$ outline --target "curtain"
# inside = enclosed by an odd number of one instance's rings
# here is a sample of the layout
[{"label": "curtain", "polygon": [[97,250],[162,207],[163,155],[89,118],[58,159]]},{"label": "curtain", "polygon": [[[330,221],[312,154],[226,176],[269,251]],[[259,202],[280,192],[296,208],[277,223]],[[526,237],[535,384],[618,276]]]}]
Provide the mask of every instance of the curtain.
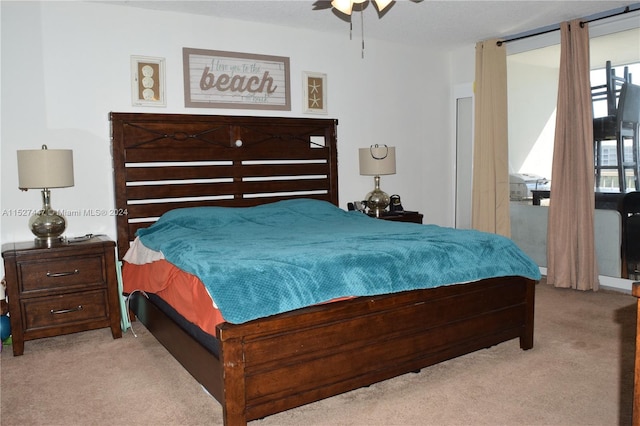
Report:
[{"label": "curtain", "polygon": [[472,202],[472,227],[477,230],[499,234],[509,237],[511,233],[510,224],[509,195],[508,146],[506,45],[497,46],[497,40],[487,40],[476,44],[475,97],[475,113]]},{"label": "curtain", "polygon": [[588,24],[580,24],[580,20],[561,23],[561,51],[554,150],[553,155],[551,196],[549,205],[547,239],[547,283],[559,287],[596,291],[599,287],[594,237],[594,167],[592,113],[589,60],[589,37]]}]

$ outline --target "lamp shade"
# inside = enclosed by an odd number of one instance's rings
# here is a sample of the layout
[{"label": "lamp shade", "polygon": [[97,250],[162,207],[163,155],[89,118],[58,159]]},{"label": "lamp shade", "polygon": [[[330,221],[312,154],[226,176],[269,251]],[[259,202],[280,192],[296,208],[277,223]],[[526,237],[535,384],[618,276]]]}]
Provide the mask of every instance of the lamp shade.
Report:
[{"label": "lamp shade", "polygon": [[374,175],[374,176],[396,174],[396,166],[395,147],[388,147],[385,145],[372,145],[370,148],[359,148],[359,169],[361,175]]},{"label": "lamp shade", "polygon": [[22,189],[34,189],[70,187],[74,185],[73,160],[73,155],[72,150],[52,149],[48,149],[45,144],[40,150],[17,150],[18,168],[18,176],[19,180],[18,187]]}]

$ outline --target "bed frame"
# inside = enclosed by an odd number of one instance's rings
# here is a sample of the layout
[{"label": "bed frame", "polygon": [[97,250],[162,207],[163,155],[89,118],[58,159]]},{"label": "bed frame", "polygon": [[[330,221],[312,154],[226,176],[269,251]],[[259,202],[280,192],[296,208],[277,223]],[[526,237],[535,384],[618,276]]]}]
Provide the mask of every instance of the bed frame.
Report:
[{"label": "bed frame", "polygon": [[[150,300],[140,296],[136,304],[135,315],[169,351],[222,405],[225,426],[233,426],[381,381],[518,337],[522,350],[533,347],[535,282],[522,277],[506,277],[444,287],[371,297],[362,297],[298,310],[240,324],[223,323],[216,329],[221,352],[218,357],[181,327]],[[322,119],[127,113],[111,113],[116,207],[122,214],[117,216],[119,258],[123,257],[138,228],[147,226],[165,211],[178,207],[202,205],[249,206],[288,198],[307,197],[326,200],[338,205],[337,187],[336,120]]]}]

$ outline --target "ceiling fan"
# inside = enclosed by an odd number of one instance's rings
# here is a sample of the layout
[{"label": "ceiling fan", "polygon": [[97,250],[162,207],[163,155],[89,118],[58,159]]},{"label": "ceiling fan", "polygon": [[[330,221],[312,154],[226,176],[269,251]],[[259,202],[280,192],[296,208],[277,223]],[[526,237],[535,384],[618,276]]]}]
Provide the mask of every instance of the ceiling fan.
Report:
[{"label": "ceiling fan", "polygon": [[[361,4],[366,2],[369,0],[331,0],[331,6],[337,10],[347,15],[351,15],[353,8],[354,4]],[[380,13],[390,5],[394,0],[372,0],[373,4],[374,2],[379,12]]]},{"label": "ceiling fan", "polygon": [[[348,22],[350,26],[349,37],[352,38],[352,25],[351,16],[355,5],[355,10],[361,12],[362,51],[362,56],[364,59],[364,20],[362,12],[369,3],[375,3],[378,12],[378,16],[381,17],[389,10],[388,7],[396,1],[392,0],[317,0],[314,4],[314,9],[318,10],[322,9],[333,8],[334,14],[344,21]],[[415,2],[419,2],[423,0],[411,0]]]}]

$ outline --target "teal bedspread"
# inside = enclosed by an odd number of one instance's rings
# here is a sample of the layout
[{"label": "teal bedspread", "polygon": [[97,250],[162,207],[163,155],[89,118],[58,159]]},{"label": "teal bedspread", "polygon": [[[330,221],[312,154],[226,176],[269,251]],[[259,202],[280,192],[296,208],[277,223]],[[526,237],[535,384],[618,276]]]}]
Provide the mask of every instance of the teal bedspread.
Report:
[{"label": "teal bedspread", "polygon": [[458,230],[436,226],[378,220],[356,212],[347,212],[327,202],[308,199],[297,199],[246,208],[207,207],[178,209],[168,212],[149,228],[139,230],[137,235],[146,247],[163,253],[166,259],[181,269],[200,277],[227,322],[239,323],[347,296],[378,295],[420,288],[428,288],[501,276],[523,276],[536,280],[540,279],[539,267],[509,239],[501,236],[470,230]]}]

